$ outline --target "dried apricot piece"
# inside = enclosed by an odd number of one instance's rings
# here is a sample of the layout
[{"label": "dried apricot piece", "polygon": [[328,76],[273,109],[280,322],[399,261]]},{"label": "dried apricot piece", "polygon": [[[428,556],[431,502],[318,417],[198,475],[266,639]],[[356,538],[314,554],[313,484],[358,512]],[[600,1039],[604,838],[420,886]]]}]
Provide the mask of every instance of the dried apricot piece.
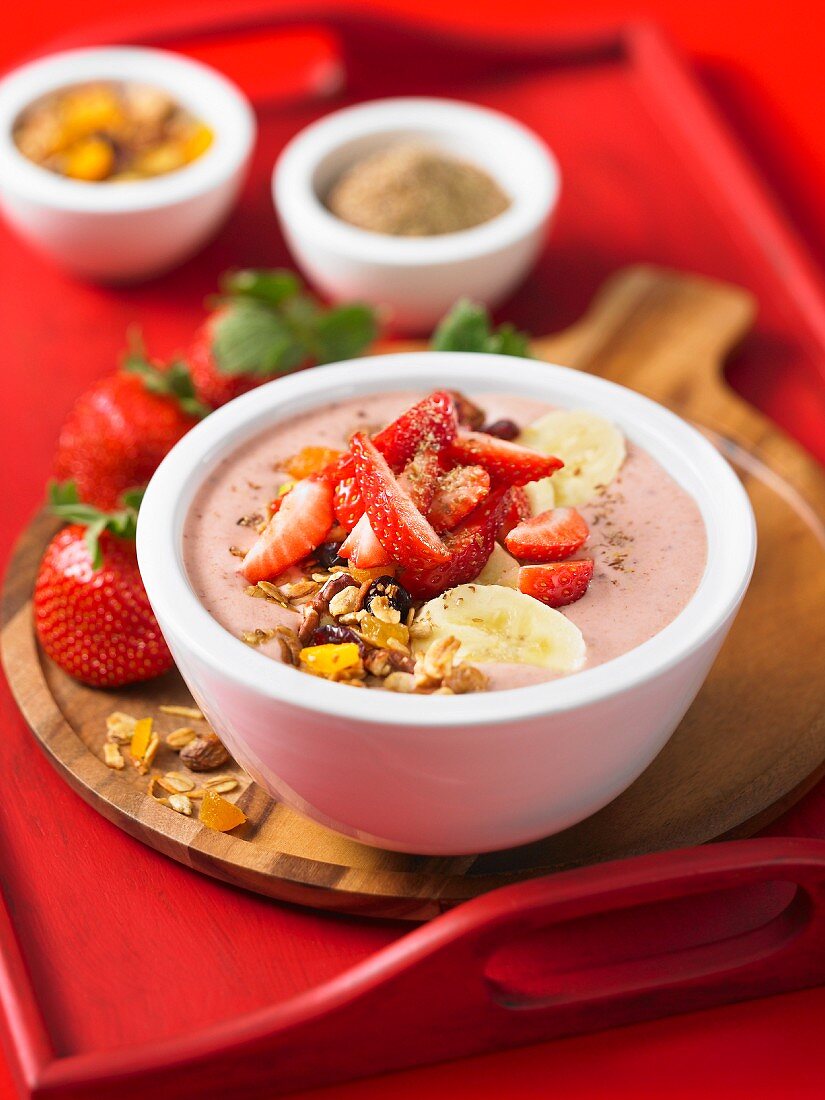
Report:
[{"label": "dried apricot piece", "polygon": [[317,675],[330,678],[347,669],[360,665],[360,655],[358,645],[352,641],[345,643],[327,643],[303,648],[300,652],[300,660],[309,670]]},{"label": "dried apricot piece", "polygon": [[358,630],[365,640],[376,647],[392,649],[400,646],[407,647],[409,642],[409,631],[405,624],[384,622],[372,615],[366,614],[359,621]]},{"label": "dried apricot piece", "polygon": [[322,470],[341,456],[341,452],[331,448],[320,446],[308,446],[286,460],[283,465],[284,470],[295,480],[301,480]]},{"label": "dried apricot piece", "polygon": [[67,150],[63,173],[68,177],[84,181],[102,181],[109,177],[113,170],[115,162],[114,150],[109,142],[100,137],[91,137],[80,141]]},{"label": "dried apricot piece", "polygon": [[136,722],[130,743],[130,752],[133,758],[141,761],[145,755],[152,737],[153,727],[153,719],[150,717],[141,719]]},{"label": "dried apricot piece", "polygon": [[231,830],[242,824],[246,821],[246,815],[235,805],[215,792],[207,789],[204,792],[199,811],[199,820],[208,827],[223,832]]}]

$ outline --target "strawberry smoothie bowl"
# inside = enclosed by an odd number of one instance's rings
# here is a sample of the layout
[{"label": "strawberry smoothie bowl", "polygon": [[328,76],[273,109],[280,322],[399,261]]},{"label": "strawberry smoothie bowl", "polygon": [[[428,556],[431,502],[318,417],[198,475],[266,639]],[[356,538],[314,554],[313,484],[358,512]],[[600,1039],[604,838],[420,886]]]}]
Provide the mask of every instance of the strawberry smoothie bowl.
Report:
[{"label": "strawberry smoothie bowl", "polygon": [[149,599],[183,677],[232,755],[275,797],[337,831],[389,848],[435,854],[469,853],[526,843],[580,821],[623,791],[660,751],[697,693],[743,599],[755,556],[754,524],[747,496],[727,463],[699,433],[659,405],[611,383],[561,367],[520,361],[517,374],[497,355],[428,352],[351,361],[268,384],[212,414],[179,442],[151,480],[138,522],[138,559]]}]

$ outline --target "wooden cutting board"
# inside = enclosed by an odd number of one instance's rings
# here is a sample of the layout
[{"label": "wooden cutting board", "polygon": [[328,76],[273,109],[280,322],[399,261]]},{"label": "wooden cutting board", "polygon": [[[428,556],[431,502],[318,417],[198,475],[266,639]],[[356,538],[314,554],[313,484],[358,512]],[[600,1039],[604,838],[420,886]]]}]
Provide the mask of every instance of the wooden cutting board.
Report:
[{"label": "wooden cutting board", "polygon": [[[825,772],[825,478],[812,458],[727,388],[722,372],[723,357],[750,327],[755,302],[738,288],[645,266],[620,271],[604,288],[585,317],[570,329],[534,342],[536,356],[613,379],[649,395],[705,428],[742,476],[753,503],[759,531],[759,550],[753,583],[734,628],[699,696],[666,748],[631,788],[596,815],[552,838],[505,852],[456,858],[434,858],[381,851],[338,836],[278,804],[233,767],[242,784],[236,797],[250,820],[231,836],[213,832],[148,798],[145,776],[108,770],[101,761],[106,715],[117,709],[156,717],[161,732],[169,732],[181,720],[157,714],[160,703],[192,703],[176,671],[150,684],[116,692],[98,691],[77,685],[39,652],[33,632],[30,597],[39,557],[56,523],[41,513],[23,535],[7,575],[3,599],[2,655],[12,690],[37,739],[71,786],[99,812],[158,851],[214,876],[273,897],[324,908],[374,915],[427,919],[448,906],[503,884],[564,868],[752,834],[797,800]],[[156,763],[162,771],[175,767],[177,758],[165,748]]]}]

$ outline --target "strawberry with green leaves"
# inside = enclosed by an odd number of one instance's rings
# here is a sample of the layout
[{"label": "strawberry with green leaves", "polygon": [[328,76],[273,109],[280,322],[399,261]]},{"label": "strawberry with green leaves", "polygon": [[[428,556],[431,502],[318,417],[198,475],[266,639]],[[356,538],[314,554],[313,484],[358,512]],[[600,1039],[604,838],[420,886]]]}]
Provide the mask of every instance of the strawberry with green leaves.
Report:
[{"label": "strawberry with green leaves", "polygon": [[279,375],[313,363],[326,363],[354,357],[365,351],[375,339],[377,330],[374,312],[368,306],[353,303],[327,309],[306,291],[296,275],[286,270],[247,270],[230,273],[223,278],[216,310],[197,333],[186,357],[198,399],[215,408]]},{"label": "strawberry with green leaves", "polygon": [[61,431],[55,462],[55,473],[60,480],[72,480],[84,502],[106,510],[118,509],[126,491],[145,485],[169,450],[210,410],[197,400],[187,369],[180,361],[162,367],[149,361],[137,345],[125,357],[121,369],[97,382],[77,400]]},{"label": "strawberry with green leaves", "polygon": [[140,493],[127,494],[123,510],[107,514],[80,501],[75,484],[52,484],[50,491],[52,511],[68,522],[50,541],[39,568],[34,589],[34,610],[36,633],[46,654],[76,680],[95,686],[111,688],[153,678],[172,668],[173,660],[150,606],[138,570],[134,541]]}]

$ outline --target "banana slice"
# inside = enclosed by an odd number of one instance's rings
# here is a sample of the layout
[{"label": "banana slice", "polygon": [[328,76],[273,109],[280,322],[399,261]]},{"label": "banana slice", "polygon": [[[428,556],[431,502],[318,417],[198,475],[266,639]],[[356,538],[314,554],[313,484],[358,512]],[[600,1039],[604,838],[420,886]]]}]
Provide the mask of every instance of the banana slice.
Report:
[{"label": "banana slice", "polygon": [[520,434],[518,442],[547,454],[556,454],[566,465],[552,476],[556,506],[575,506],[585,504],[597,495],[613,481],[627,455],[624,437],[614,424],[600,416],[584,410],[558,410],[546,414],[527,426]]},{"label": "banana slice", "polygon": [[488,585],[499,585],[509,588],[516,589],[518,585],[519,563],[500,544],[496,544],[491,555],[484,568],[475,580],[475,584]]},{"label": "banana slice", "polygon": [[556,496],[553,477],[547,477],[525,485],[524,489],[531,507],[532,514],[536,515],[554,508],[556,503]]},{"label": "banana slice", "polygon": [[[585,658],[586,646],[580,630],[561,613],[518,591],[499,585],[485,585],[470,583],[453,588],[425,604],[416,620],[414,647],[416,654],[423,652],[436,639],[451,635],[460,641],[458,661],[532,664],[559,673],[571,672],[581,668]],[[430,626],[430,632],[421,637],[419,624]]]}]

